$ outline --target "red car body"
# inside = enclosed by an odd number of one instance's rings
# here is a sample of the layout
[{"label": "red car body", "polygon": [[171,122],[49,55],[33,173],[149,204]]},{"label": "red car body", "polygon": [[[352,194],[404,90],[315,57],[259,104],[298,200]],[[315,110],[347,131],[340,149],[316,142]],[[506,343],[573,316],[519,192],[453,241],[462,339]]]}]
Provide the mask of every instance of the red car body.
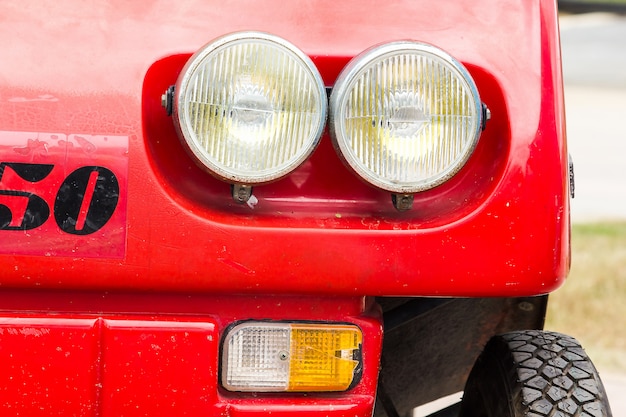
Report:
[{"label": "red car body", "polygon": [[[13,1],[0,3],[0,109],[0,297],[0,407],[3,415],[143,416],[173,414],[194,416],[259,414],[288,415],[369,416],[374,409],[383,341],[383,313],[392,297],[453,297],[507,306],[510,299],[537,312],[529,321],[507,327],[541,327],[543,296],[562,285],[569,269],[569,183],[556,3],[552,0],[514,2],[338,1],[146,2],[104,2],[96,4],[60,1],[33,6]],[[198,168],[181,147],[172,121],[161,106],[161,95],[176,79],[191,54],[216,37],[240,30],[261,30],[287,39],[310,56],[329,88],[352,57],[373,45],[400,39],[423,40],[448,52],[466,66],[492,115],[472,156],[459,173],[438,187],[416,194],[412,211],[395,211],[387,193],[362,183],[340,162],[326,132],[311,158],[287,178],[255,189],[258,205],[236,205],[222,183]],[[363,332],[363,373],[359,383],[346,393],[267,395],[225,392],[218,381],[220,341],[229,325],[251,319],[355,323]],[[455,390],[467,372],[461,366],[453,380],[404,405],[406,409]],[[88,185],[103,180],[118,198],[81,192],[75,183],[82,181]],[[471,345],[480,345],[502,322],[477,326]],[[461,317],[471,322],[489,309],[482,304]]]}]

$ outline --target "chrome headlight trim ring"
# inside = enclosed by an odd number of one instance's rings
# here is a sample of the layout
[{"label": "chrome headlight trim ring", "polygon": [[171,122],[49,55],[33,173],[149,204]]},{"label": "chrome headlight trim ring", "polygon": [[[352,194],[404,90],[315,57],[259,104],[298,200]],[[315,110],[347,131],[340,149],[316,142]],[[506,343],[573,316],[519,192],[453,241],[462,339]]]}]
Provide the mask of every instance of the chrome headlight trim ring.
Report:
[{"label": "chrome headlight trim ring", "polygon": [[[482,105],[477,88],[470,74],[462,64],[444,51],[432,45],[411,41],[398,41],[375,46],[354,57],[338,77],[330,98],[329,128],[333,144],[344,161],[357,175],[376,187],[398,194],[412,194],[438,186],[456,174],[467,161],[475,149],[482,127]],[[441,158],[440,167],[428,173],[426,167]],[[464,137],[448,138],[454,129],[461,129]],[[450,124],[456,118],[456,128]],[[425,134],[427,129],[431,129],[430,136]],[[352,131],[347,125],[352,123]]]},{"label": "chrome headlight trim ring", "polygon": [[277,36],[261,32],[237,32],[219,38],[204,46],[191,57],[183,69],[177,81],[174,95],[173,112],[176,129],[185,147],[200,166],[217,177],[229,183],[254,185],[270,182],[288,175],[309,157],[318,144],[326,124],[327,112],[327,96],[321,75],[309,57],[292,44]]}]

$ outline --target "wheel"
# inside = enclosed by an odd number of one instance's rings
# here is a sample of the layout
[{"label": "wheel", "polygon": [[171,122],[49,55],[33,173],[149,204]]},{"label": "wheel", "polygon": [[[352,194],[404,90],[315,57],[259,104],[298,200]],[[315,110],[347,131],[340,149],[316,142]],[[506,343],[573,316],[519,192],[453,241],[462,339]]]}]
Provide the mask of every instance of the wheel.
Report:
[{"label": "wheel", "polygon": [[612,417],[606,394],[596,369],[580,345],[574,338],[554,332],[534,331],[521,331],[495,336],[490,340],[477,360],[468,378],[461,406],[460,417]]}]

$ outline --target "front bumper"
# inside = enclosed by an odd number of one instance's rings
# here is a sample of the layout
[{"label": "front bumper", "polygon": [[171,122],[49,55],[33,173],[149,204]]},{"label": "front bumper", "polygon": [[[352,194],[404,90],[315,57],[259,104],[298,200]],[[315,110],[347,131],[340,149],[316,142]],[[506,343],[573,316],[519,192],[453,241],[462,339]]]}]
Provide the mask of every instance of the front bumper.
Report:
[{"label": "front bumper", "polygon": [[[179,415],[191,416],[271,414],[286,415],[369,416],[373,412],[382,336],[381,321],[370,311],[362,311],[363,300],[346,299],[327,301],[266,297],[224,297],[220,300],[203,297],[171,297],[167,300],[137,296],[57,295],[57,301],[52,303],[53,310],[64,305],[89,303],[101,299],[90,312],[65,311],[7,312],[0,314],[0,406],[3,414],[22,415],[127,416]],[[315,320],[352,322],[363,331],[363,374],[359,383],[348,392],[315,394],[234,393],[225,391],[219,384],[219,359],[221,337],[228,324],[244,318],[276,320]],[[178,314],[146,314],[149,304],[158,305],[164,300],[180,310]],[[122,315],[101,311],[114,307],[127,312]],[[212,306],[214,314],[198,314],[208,306]],[[345,310],[348,314],[330,313]],[[137,302],[126,304],[133,297]],[[22,302],[29,302],[21,294]]]}]

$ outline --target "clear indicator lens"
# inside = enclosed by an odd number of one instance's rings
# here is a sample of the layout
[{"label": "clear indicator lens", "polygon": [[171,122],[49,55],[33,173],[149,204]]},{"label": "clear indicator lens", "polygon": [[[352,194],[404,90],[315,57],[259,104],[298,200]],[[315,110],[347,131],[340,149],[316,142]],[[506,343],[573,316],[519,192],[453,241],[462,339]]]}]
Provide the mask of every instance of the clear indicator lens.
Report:
[{"label": "clear indicator lens", "polygon": [[253,387],[260,391],[268,389],[286,389],[289,377],[289,363],[288,358],[290,346],[290,332],[288,327],[257,325],[242,327],[232,332],[229,336],[226,348],[227,354],[225,360],[227,365],[225,369],[224,379],[226,387],[235,389],[238,387],[242,390]]},{"label": "clear indicator lens", "polygon": [[221,178],[235,183],[254,184],[271,181],[287,174],[299,166],[310,154],[317,145],[325,123],[326,113],[326,94],[320,75],[307,57],[294,47],[281,39],[265,34],[251,33],[229,35],[209,45],[192,57],[177,86],[176,109],[180,131],[190,150],[202,165]]},{"label": "clear indicator lens", "polygon": [[234,391],[300,391],[343,391],[349,389],[355,379],[355,371],[360,363],[359,354],[363,336],[357,327],[350,325],[283,324],[263,323],[244,323],[233,328],[226,336],[223,349],[222,382],[225,388]]},{"label": "clear indicator lens", "polygon": [[431,46],[410,42],[399,42],[372,49],[354,59],[338,79],[331,100],[331,132],[336,145],[349,165],[367,181],[388,191],[406,193],[422,191],[440,184],[455,174],[470,156],[477,142],[481,124],[481,104],[471,77],[460,64],[443,52]]}]

